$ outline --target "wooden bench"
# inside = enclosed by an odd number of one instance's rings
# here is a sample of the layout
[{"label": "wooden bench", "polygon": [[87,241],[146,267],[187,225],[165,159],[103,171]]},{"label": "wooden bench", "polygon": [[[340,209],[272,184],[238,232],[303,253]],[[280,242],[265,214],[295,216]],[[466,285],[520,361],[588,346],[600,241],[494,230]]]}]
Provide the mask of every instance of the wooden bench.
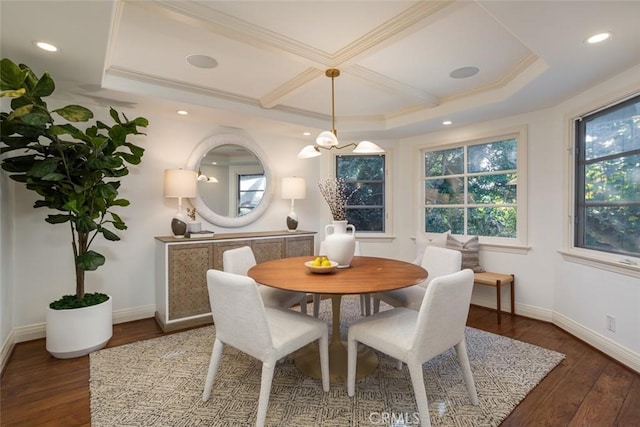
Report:
[{"label": "wooden bench", "polygon": [[501,325],[501,286],[506,285],[510,285],[511,311],[511,315],[515,316],[515,301],[514,292],[515,278],[513,274],[506,274],[491,272],[482,272],[480,273],[474,273],[474,283],[482,285],[492,286],[496,288],[497,314],[497,323]]}]

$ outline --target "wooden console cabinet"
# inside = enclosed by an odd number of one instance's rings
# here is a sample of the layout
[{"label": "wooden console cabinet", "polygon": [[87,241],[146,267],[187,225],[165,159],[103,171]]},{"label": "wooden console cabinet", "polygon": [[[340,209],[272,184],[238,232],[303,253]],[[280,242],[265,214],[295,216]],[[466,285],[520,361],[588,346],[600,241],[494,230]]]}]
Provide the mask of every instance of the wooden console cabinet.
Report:
[{"label": "wooden console cabinet", "polygon": [[257,263],[280,258],[313,255],[315,232],[303,231],[290,232],[286,231],[274,231],[272,232],[230,233],[215,234],[214,238],[203,238],[197,239],[166,237],[156,237],[156,319],[164,332],[203,324],[212,323],[206,279],[206,271],[213,268],[223,270],[222,255],[225,250],[249,245],[253,250]]}]

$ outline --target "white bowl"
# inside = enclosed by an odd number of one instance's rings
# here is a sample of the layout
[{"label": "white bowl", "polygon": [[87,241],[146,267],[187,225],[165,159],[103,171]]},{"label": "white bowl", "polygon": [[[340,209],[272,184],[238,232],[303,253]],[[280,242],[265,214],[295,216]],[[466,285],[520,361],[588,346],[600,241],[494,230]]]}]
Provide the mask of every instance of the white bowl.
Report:
[{"label": "white bowl", "polygon": [[328,261],[332,264],[329,266],[316,266],[312,265],[313,261],[308,261],[304,263],[305,265],[309,270],[310,271],[314,273],[330,273],[336,270],[338,265],[338,263],[334,261]]}]

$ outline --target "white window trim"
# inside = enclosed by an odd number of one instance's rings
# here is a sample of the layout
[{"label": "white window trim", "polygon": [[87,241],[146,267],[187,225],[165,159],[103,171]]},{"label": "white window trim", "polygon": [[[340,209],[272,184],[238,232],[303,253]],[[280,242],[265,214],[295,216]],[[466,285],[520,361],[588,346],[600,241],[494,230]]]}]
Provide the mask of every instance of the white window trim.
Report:
[{"label": "white window trim", "polygon": [[567,145],[565,152],[565,176],[566,184],[564,192],[565,207],[564,211],[566,220],[563,225],[564,229],[563,248],[558,251],[566,261],[634,277],[640,277],[640,258],[581,248],[575,246],[575,199],[576,195],[575,188],[575,121],[580,117],[623,101],[635,95],[640,91],[640,87],[634,89],[610,98],[605,103],[587,105],[579,110],[565,116],[565,129]]},{"label": "white window trim", "polygon": [[[380,239],[380,241],[394,239],[392,226],[393,222],[393,206],[392,183],[392,164],[393,158],[391,149],[385,148],[384,157],[385,155],[385,220],[385,233],[375,232],[361,232],[356,229],[356,233],[355,234],[357,239],[372,240]],[[336,176],[336,172],[335,168],[337,156],[360,156],[356,153],[346,152],[348,153],[332,153],[330,165],[330,177],[335,178]]]},{"label": "white window trim", "polygon": [[416,177],[414,181],[416,187],[414,191],[416,197],[414,203],[417,208],[413,210],[419,213],[417,219],[417,230],[424,230],[425,224],[423,211],[424,207],[424,162],[423,151],[427,150],[442,149],[479,144],[515,137],[517,142],[517,157],[518,161],[517,170],[518,185],[517,198],[517,238],[504,238],[479,236],[480,246],[488,250],[513,253],[526,253],[530,248],[528,244],[528,197],[527,170],[528,164],[527,149],[528,143],[527,139],[528,129],[526,125],[516,127],[476,134],[466,139],[459,139],[447,141],[438,141],[417,146],[414,153]]}]

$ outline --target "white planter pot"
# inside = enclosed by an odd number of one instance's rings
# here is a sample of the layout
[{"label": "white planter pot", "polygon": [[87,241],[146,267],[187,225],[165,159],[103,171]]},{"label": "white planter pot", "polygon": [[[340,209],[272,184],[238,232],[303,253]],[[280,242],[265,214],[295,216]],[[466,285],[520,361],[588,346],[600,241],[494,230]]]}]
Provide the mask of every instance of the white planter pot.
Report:
[{"label": "white planter pot", "polygon": [[112,297],[103,303],[93,306],[75,309],[55,310],[47,307],[46,330],[46,349],[52,356],[62,359],[73,358],[83,356],[104,347],[112,336],[113,329],[112,316]]}]

